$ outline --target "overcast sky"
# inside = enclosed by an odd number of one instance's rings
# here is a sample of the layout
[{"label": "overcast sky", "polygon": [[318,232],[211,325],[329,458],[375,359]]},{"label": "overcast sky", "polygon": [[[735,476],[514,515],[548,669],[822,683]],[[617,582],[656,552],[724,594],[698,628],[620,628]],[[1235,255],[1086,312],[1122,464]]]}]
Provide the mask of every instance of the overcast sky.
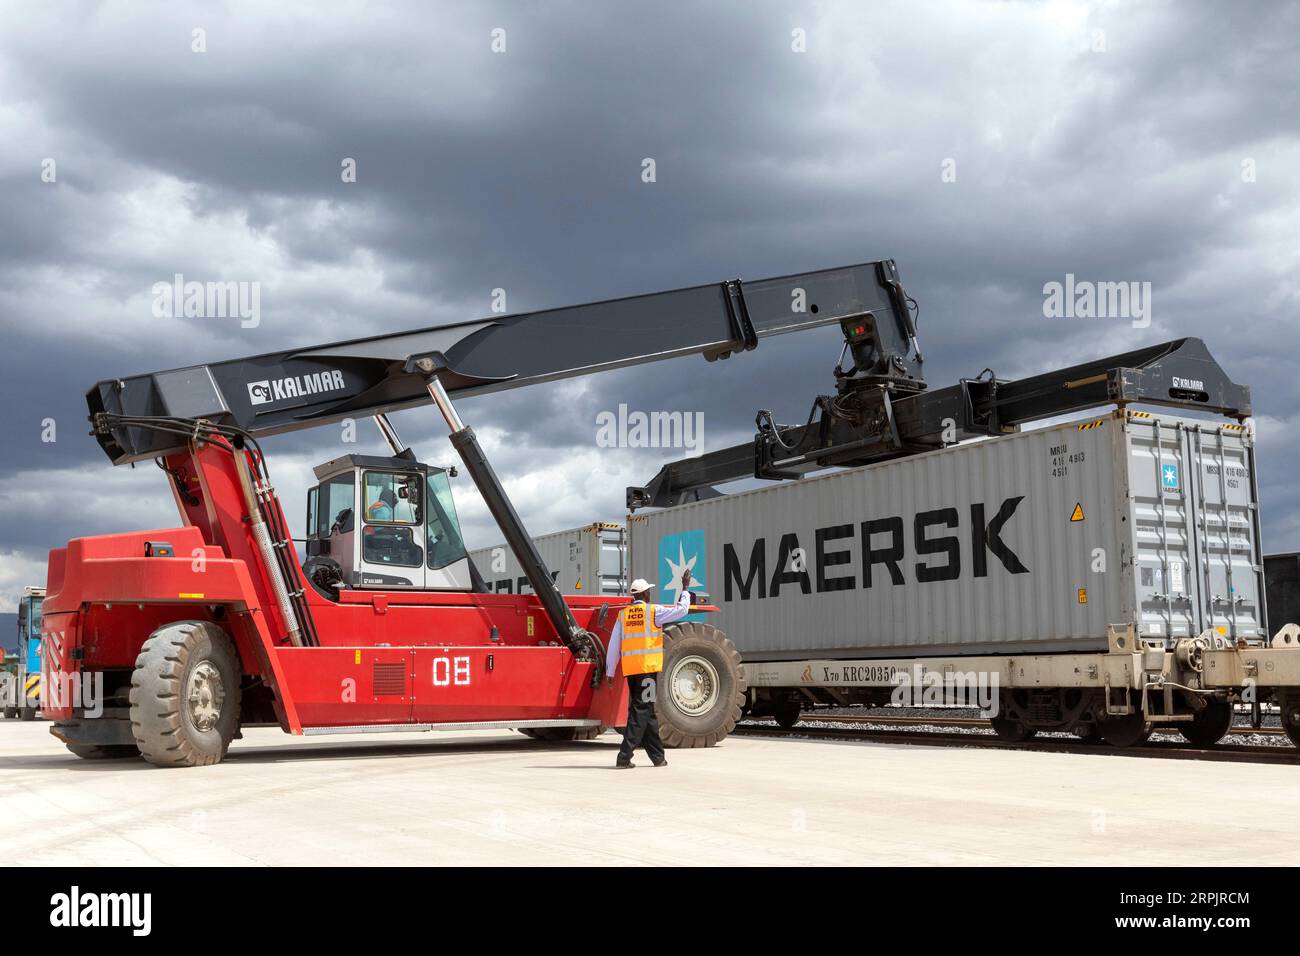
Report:
[{"label": "overcast sky", "polygon": [[[1006,378],[1186,335],[1203,337],[1234,379],[1254,386],[1266,547],[1300,550],[1299,378],[1292,367],[1299,345],[1300,5],[1152,3],[588,3],[537,4],[3,4],[0,19],[0,321],[4,334],[0,430],[0,610],[10,610],[22,584],[44,582],[45,551],[73,536],[176,524],[169,490],[153,465],[113,469],[86,433],[84,392],[97,380],[293,346],[488,316],[498,287],[512,312],[736,277],[754,278],[892,256],[919,308],[927,377],[937,387],[990,366]],[[706,449],[747,439],[758,407],[801,421],[814,395],[832,388],[838,333],[826,330],[772,341],[724,364],[689,359],[463,402],[529,527],[538,533],[621,515],[625,485],[644,482],[677,451],[597,448],[596,415],[618,408],[704,412]],[[1070,273],[1083,280],[1151,282],[1152,321],[1044,317],[1043,286]],[[261,319],[155,317],[152,286],[179,273],[189,280],[257,282]],[[299,533],[311,465],[350,450],[381,452],[377,431],[362,421],[361,445],[341,448],[335,428],[268,441],[273,476]],[[395,417],[403,438],[430,461],[453,460],[440,420],[426,408]],[[466,476],[455,482],[471,547],[500,540]],[[346,159],[356,161],[356,182],[342,181]],[[644,159],[655,161],[655,182],[642,181]]]}]

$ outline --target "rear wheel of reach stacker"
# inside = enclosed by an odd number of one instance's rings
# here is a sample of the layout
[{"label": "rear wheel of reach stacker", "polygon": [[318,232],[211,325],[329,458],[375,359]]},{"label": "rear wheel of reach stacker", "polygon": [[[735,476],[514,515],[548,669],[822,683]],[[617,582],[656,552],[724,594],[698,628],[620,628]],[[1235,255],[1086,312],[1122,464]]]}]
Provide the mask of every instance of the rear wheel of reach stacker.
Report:
[{"label": "rear wheel of reach stacker", "polygon": [[1195,715],[1191,722],[1179,724],[1179,731],[1186,740],[1197,747],[1208,748],[1218,743],[1231,727],[1234,711],[1232,704],[1225,700],[1214,700],[1207,703],[1206,707]]},{"label": "rear wheel of reach stacker", "polygon": [[667,747],[690,748],[713,746],[734,730],[745,700],[747,684],[739,652],[721,630],[710,625],[690,621],[665,627],[664,665],[656,684],[656,709],[662,740]]},{"label": "rear wheel of reach stacker", "polygon": [[220,627],[208,622],[187,620],[157,629],[145,642],[137,659],[129,698],[132,728],[140,753],[149,762],[159,766],[195,766],[215,764],[223,758],[239,727],[241,666],[231,640]]}]

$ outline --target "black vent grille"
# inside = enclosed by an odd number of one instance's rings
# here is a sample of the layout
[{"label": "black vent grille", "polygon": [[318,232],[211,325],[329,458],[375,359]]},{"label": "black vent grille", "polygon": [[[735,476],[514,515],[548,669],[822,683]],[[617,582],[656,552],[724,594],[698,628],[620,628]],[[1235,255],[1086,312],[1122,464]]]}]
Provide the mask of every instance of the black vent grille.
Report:
[{"label": "black vent grille", "polygon": [[375,696],[404,696],[406,692],[406,665],[401,662],[396,663],[374,663],[373,668],[373,687]]}]

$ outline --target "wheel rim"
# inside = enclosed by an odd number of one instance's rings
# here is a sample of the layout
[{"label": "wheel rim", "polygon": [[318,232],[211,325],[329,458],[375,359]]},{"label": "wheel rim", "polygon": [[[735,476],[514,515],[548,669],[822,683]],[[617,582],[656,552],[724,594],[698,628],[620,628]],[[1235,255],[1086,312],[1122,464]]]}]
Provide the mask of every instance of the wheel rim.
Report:
[{"label": "wheel rim", "polygon": [[210,661],[201,661],[191,671],[187,679],[186,690],[186,700],[188,715],[191,723],[199,732],[205,732],[214,728],[220,718],[225,696],[224,683],[218,670]]},{"label": "wheel rim", "polygon": [[699,716],[705,714],[713,707],[718,695],[719,681],[718,671],[710,662],[701,657],[693,655],[683,658],[675,663],[669,675],[669,688],[674,705],[683,713],[689,716]]}]

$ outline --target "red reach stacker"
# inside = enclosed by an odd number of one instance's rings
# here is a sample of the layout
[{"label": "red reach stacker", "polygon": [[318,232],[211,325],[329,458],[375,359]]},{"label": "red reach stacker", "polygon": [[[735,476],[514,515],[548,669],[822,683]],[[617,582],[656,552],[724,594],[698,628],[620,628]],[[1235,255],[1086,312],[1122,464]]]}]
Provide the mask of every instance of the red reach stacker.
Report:
[{"label": "red reach stacker", "polygon": [[[735,280],[643,296],[347,341],[101,382],[87,393],[94,436],[115,465],[153,459],[171,486],[181,521],[170,528],[74,539],[50,554],[44,618],[44,711],[54,734],[81,758],[135,757],[167,767],[218,763],[244,724],[273,723],[293,734],[512,727],[541,740],[585,738],[623,720],[625,683],[603,681],[604,647],[623,597],[561,596],[474,436],[458,415],[452,399],[697,353],[712,361],[754,348],[770,335],[865,318],[914,339],[908,303],[891,260],[753,282]],[[746,691],[740,659],[726,636],[694,616],[671,629],[659,698],[666,740],[678,746],[711,746],[734,728]],[[433,402],[446,420],[453,445],[529,579],[534,595],[489,594],[465,553],[445,470],[421,463],[400,441],[385,414]],[[270,435],[373,415],[393,451],[390,457],[345,455],[319,466],[307,503],[306,561],[300,562],[259,441]]]}]

